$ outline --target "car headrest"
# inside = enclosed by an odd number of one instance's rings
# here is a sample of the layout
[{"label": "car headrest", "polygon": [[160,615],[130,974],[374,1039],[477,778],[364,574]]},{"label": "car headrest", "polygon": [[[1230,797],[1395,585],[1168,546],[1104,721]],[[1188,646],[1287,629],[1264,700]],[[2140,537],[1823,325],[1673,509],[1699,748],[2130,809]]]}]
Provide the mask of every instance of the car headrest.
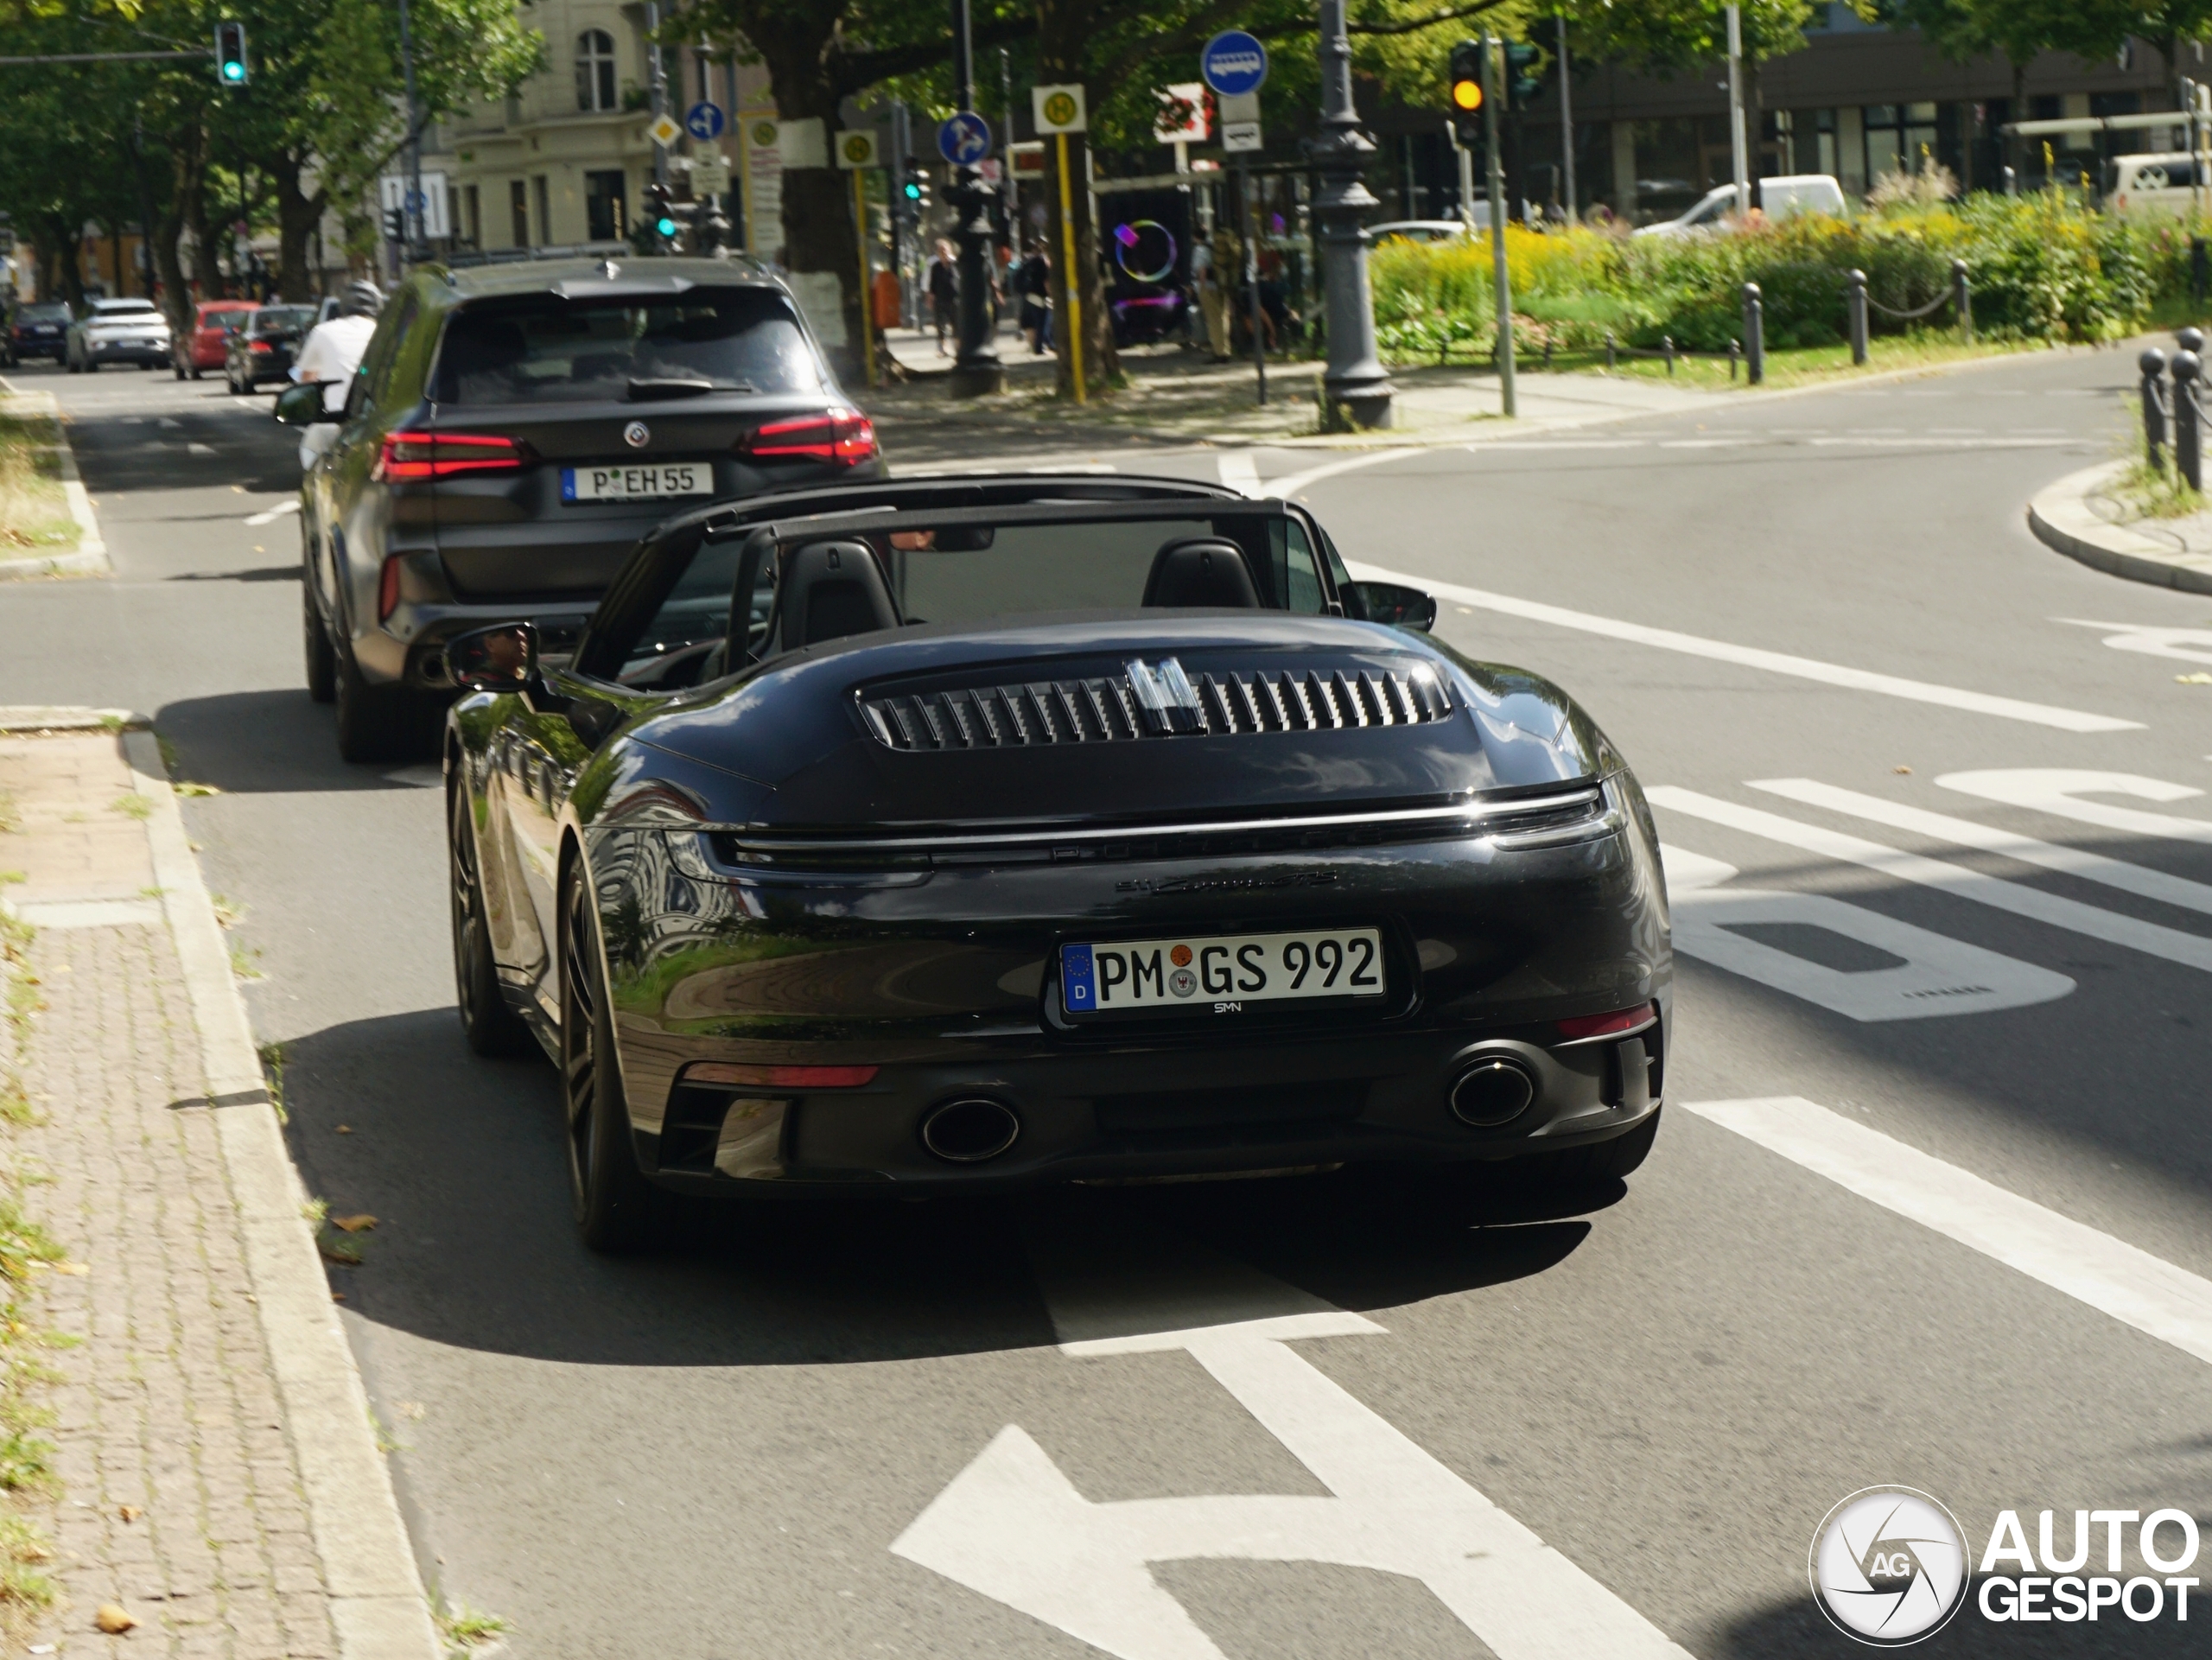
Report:
[{"label": "car headrest", "polygon": [[1153,563],[1141,602],[1145,607],[1261,608],[1262,601],[1243,548],[1221,537],[1195,537],[1170,542],[1160,549]]},{"label": "car headrest", "polygon": [[835,541],[808,544],[786,554],[777,599],[779,639],[784,650],[794,650],[853,634],[898,628],[899,617],[876,562],[866,545],[857,541]]}]

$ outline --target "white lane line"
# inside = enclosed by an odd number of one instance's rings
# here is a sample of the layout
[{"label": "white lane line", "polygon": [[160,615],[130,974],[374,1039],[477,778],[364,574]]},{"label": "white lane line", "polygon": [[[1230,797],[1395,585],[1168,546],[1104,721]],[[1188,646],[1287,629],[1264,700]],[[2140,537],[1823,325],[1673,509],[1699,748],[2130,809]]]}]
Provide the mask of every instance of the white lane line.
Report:
[{"label": "white lane line", "polygon": [[1937,776],[1938,786],[2101,827],[2145,836],[2212,844],[2212,821],[2128,809],[2077,798],[2084,794],[2120,794],[2169,803],[2202,795],[2201,789],[2138,775],[2063,768],[1971,770]]},{"label": "white lane line", "polygon": [[1463,605],[1572,629],[1843,687],[2082,733],[2141,729],[2142,723],[1910,679],[1626,621],[1356,563],[1351,568],[1354,576],[1414,586]]},{"label": "white lane line", "polygon": [[1646,792],[1653,804],[1937,890],[2033,920],[2212,973],[2212,939],[2132,918],[1954,865],[1674,786],[1660,786]]},{"label": "white lane line", "polygon": [[[1724,886],[1737,872],[1726,863],[1662,843],[1675,951],[1856,1021],[1871,1023],[1978,1014],[2045,1002],[2071,994],[2075,983],[2069,977],[1825,895]],[[1841,970],[1768,944],[1747,930],[1776,925],[1808,928],[1853,940],[1896,961],[1892,966]]]},{"label": "white lane line", "polygon": [[[1103,1212],[1103,1228],[1084,1226],[1081,1210],[1031,1211],[1039,1280],[1069,1357],[1103,1358],[1154,1351],[1185,1351],[1330,1490],[1326,1497],[1253,1494],[1089,1502],[1021,1427],[1008,1423],[891,1545],[893,1552],[1125,1660],[1222,1660],[1222,1652],[1150,1572],[1151,1562],[1211,1559],[1333,1563],[1417,1578],[1500,1660],[1688,1660],[1684,1652],[1641,1615],[1289,1347],[1294,1339],[1383,1332],[1376,1324],[1181,1239],[1167,1242],[1129,1213]],[[1174,1424],[1160,1421],[1161,1446],[1172,1449]]]},{"label": "white lane line", "polygon": [[194,455],[213,456],[218,453],[213,448],[202,442],[192,442],[187,444],[188,453]]},{"label": "white lane line", "polygon": [[1906,444],[1929,449],[2052,448],[2088,441],[2069,437],[2000,437],[1959,438],[1904,436],[1894,437],[1830,437],[1810,440],[1815,445],[1830,447],[1875,447],[1891,448]]},{"label": "white lane line", "polygon": [[1905,1217],[2203,1361],[2212,1362],[2212,1282],[1801,1097],[1778,1098],[1684,1103],[1687,1110],[1722,1126],[1897,1214]]},{"label": "white lane line", "polygon": [[1345,473],[1423,452],[1408,447],[1365,452],[1265,481],[1264,495],[1285,499],[1300,493],[1316,482]]},{"label": "white lane line", "polygon": [[1478,455],[1499,452],[1603,450],[1650,447],[1651,440],[1640,438],[1592,439],[1565,438],[1554,440],[1516,440],[1468,444],[1460,447],[1467,453]]},{"label": "white lane line", "polygon": [[299,512],[300,509],[299,499],[294,498],[282,502],[270,509],[246,517],[243,522],[249,526],[264,525],[284,515]]},{"label": "white lane line", "polygon": [[1217,468],[1223,484],[1246,497],[1259,498],[1269,493],[1261,484],[1254,455],[1248,450],[1224,450],[1217,456]]},{"label": "white lane line", "polygon": [[1990,852],[2181,908],[2212,915],[2212,887],[2082,849],[2048,843],[1980,823],[1898,804],[1882,798],[1801,778],[1748,781],[1751,788],[1970,848]]},{"label": "white lane line", "polygon": [[2162,626],[2107,622],[2070,618],[2052,618],[2053,621],[2086,627],[2113,630],[2101,643],[2112,649],[2212,665],[2212,630]]}]

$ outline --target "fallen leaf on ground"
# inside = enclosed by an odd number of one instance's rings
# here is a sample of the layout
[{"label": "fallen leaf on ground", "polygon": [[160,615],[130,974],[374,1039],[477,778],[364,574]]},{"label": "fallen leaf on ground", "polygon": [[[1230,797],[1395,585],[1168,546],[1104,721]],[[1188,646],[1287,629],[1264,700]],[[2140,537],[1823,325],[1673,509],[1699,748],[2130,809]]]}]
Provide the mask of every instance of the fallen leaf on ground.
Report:
[{"label": "fallen leaf on ground", "polygon": [[64,1275],[83,1275],[89,1273],[88,1266],[80,1262],[63,1261],[53,1264],[54,1270]]},{"label": "fallen leaf on ground", "polygon": [[378,1218],[367,1213],[360,1213],[348,1217],[334,1218],[331,1224],[348,1233],[353,1233],[372,1230],[377,1224]]},{"label": "fallen leaf on ground", "polygon": [[331,1294],[333,1302],[343,1302],[346,1301],[346,1293],[334,1291]]},{"label": "fallen leaf on ground", "polygon": [[319,1252],[326,1260],[346,1266],[359,1266],[362,1260],[359,1248],[347,1240],[318,1237],[316,1243]]},{"label": "fallen leaf on ground", "polygon": [[118,1635],[134,1629],[140,1622],[118,1604],[103,1604],[96,1612],[94,1623],[98,1630],[107,1634]]},{"label": "fallen leaf on ground", "polygon": [[1910,775],[1912,770],[1910,766],[1899,765],[1893,767],[1893,773],[1898,775]]},{"label": "fallen leaf on ground", "polygon": [[2176,679],[2178,684],[2212,685],[2212,672],[2197,671],[2177,676]]},{"label": "fallen leaf on ground", "polygon": [[143,1513],[143,1507],[126,1504],[118,1507],[118,1514],[121,1520],[127,1523],[137,1521]]},{"label": "fallen leaf on ground", "polygon": [[349,1135],[354,1132],[350,1125],[342,1124],[335,1127],[335,1133],[345,1135]]}]

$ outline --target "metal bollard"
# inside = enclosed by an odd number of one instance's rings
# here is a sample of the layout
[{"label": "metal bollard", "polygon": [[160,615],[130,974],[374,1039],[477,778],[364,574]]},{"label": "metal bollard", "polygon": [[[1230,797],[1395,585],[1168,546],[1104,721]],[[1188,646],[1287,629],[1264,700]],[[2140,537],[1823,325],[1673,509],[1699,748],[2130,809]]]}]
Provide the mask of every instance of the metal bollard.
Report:
[{"label": "metal bollard", "polygon": [[2166,353],[2157,348],[2148,348],[2139,355],[2139,363],[2141,376],[2140,389],[2143,427],[2150,461],[2152,466],[2163,470],[2164,448],[2168,439],[2169,415],[2164,383]]},{"label": "metal bollard", "polygon": [[1609,329],[1605,335],[1605,367],[1608,372],[1613,372],[1617,366],[1617,350],[1615,336]]},{"label": "metal bollard", "polygon": [[2203,331],[2193,327],[2185,327],[2177,332],[2176,337],[2178,348],[2183,351],[2197,353],[2201,357],[2204,349],[2205,336]]},{"label": "metal bollard", "polygon": [[2172,419],[2176,463],[2181,475],[2190,489],[2202,492],[2201,408],[2198,393],[2202,372],[2202,360],[2193,350],[2177,352],[2171,363],[2173,390]]},{"label": "metal bollard", "polygon": [[1746,283],[1741,287],[1747,385],[1756,385],[1764,380],[1764,321],[1762,292],[1757,283]]},{"label": "metal bollard", "polygon": [[1674,340],[1670,335],[1662,335],[1662,350],[1667,366],[1667,372],[1671,377],[1675,373],[1675,348]]},{"label": "metal bollard", "polygon": [[2208,258],[2207,239],[2202,236],[2193,236],[2190,240],[2192,296],[2195,305],[2201,310],[2206,304],[2209,290],[2212,290],[2212,258]]},{"label": "metal bollard", "polygon": [[1962,258],[1951,261],[1952,294],[1957,318],[1963,340],[1970,344],[1974,339],[1974,327],[1971,306],[1971,296],[1967,265]]},{"label": "metal bollard", "polygon": [[1732,385],[1735,381],[1742,353],[1740,343],[1738,340],[1732,338],[1728,347],[1728,357]]},{"label": "metal bollard", "polygon": [[1868,359],[1869,340],[1869,313],[1866,276],[1862,270],[1853,269],[1847,272],[1847,302],[1849,335],[1853,366],[1864,366]]}]

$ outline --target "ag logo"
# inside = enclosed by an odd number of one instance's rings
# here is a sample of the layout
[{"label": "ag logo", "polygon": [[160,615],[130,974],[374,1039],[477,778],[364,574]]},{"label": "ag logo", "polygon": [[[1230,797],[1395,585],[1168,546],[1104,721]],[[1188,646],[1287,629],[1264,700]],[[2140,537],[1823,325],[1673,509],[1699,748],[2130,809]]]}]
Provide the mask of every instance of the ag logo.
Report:
[{"label": "ag logo", "polygon": [[1065,92],[1055,92],[1044,100],[1043,110],[1047,123],[1055,127],[1065,127],[1073,122],[1077,113],[1077,105],[1073,96]]},{"label": "ag logo", "polygon": [[1897,1647],[1917,1642],[1940,1629],[1963,1603],[1967,1581],[1965,1553],[1957,1522],[1938,1501],[1914,1489],[1878,1486],[1852,1494],[1832,1510],[1815,1532],[1808,1568],[1816,1601],[1830,1621],[1850,1638],[1874,1646]]}]

